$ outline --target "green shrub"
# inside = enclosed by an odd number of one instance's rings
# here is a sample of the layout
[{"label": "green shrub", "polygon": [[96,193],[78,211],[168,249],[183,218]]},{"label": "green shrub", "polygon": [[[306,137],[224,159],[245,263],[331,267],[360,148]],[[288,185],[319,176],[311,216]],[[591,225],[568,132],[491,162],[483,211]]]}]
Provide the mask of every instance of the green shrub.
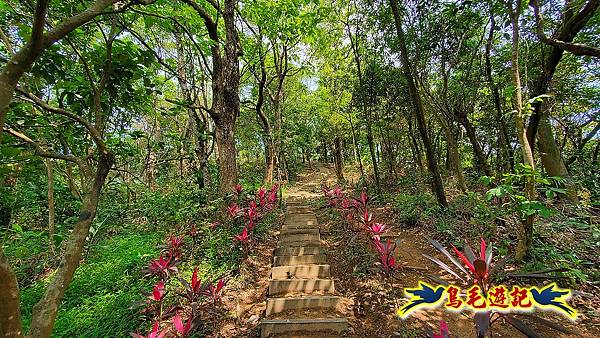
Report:
[{"label": "green shrub", "polygon": [[412,195],[400,193],[393,197],[394,208],[398,211],[399,221],[404,223],[410,227],[418,225],[427,214],[431,214],[433,212],[437,212],[436,204],[431,194],[423,193]]}]

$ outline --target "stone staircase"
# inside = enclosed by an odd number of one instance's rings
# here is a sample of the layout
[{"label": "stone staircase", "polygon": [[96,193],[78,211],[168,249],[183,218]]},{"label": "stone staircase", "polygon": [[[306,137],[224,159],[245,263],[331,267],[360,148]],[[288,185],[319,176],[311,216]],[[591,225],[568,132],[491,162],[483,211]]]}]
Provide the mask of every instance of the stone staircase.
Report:
[{"label": "stone staircase", "polygon": [[334,295],[335,291],[333,280],[330,273],[330,267],[327,263],[326,251],[321,244],[320,232],[315,215],[302,199],[296,199],[287,201],[287,214],[279,236],[278,246],[274,253],[271,277],[269,284],[266,307],[266,316],[261,325],[261,337],[341,337],[348,327],[347,320],[341,314],[342,306],[340,297]]}]

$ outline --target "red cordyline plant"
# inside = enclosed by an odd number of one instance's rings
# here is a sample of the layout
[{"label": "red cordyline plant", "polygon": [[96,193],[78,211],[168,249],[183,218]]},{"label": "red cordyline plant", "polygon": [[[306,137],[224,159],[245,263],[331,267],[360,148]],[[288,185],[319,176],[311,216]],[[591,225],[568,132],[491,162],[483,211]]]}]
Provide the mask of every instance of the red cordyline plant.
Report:
[{"label": "red cordyline plant", "polygon": [[244,189],[242,185],[238,183],[234,187],[234,193],[239,197],[243,191]]},{"label": "red cordyline plant", "polygon": [[201,281],[198,277],[198,267],[195,267],[191,279],[189,283],[183,278],[179,278],[180,283],[184,286],[184,292],[180,293],[180,295],[187,299],[191,303],[197,302],[202,294],[204,287]]},{"label": "red cordyline plant", "polygon": [[[238,203],[246,206],[241,208],[239,204],[235,203],[226,208],[231,219],[241,219],[245,222],[244,226],[239,234],[234,236],[233,240],[241,245],[246,256],[249,251],[252,237],[252,233],[255,227],[260,221],[266,213],[274,209],[277,198],[278,185],[274,184],[268,191],[262,187],[258,190],[254,197],[248,196],[248,199],[238,199]],[[239,216],[244,216],[241,218],[237,217]]]},{"label": "red cordyline plant", "polygon": [[245,226],[240,234],[235,236],[235,240],[243,244],[246,243],[248,243],[250,239],[250,237],[248,233],[248,228],[246,227]]},{"label": "red cordyline plant", "polygon": [[149,332],[148,332],[146,336],[136,333],[130,333],[130,335],[134,338],[164,338],[168,331],[168,328],[164,328],[163,330],[159,332],[159,325],[158,321],[153,324],[153,329]]},{"label": "red cordyline plant", "polygon": [[161,302],[166,294],[164,282],[160,280],[154,287],[151,294],[147,298],[153,301],[160,302]]},{"label": "red cordyline plant", "polygon": [[[455,278],[463,287],[468,288],[474,285],[478,285],[484,298],[487,299],[489,289],[492,287],[491,281],[504,267],[509,256],[507,255],[492,265],[492,258],[493,254],[492,247],[482,237],[478,255],[466,242],[462,252],[452,244],[452,250],[456,256],[456,258],[436,240],[427,238],[430,243],[452,263],[447,264],[436,258],[425,254],[422,255],[436,264]],[[570,331],[558,324],[530,314],[512,313],[504,313],[491,310],[486,312],[476,312],[473,317],[478,338],[487,336],[490,332],[492,326],[498,319],[502,319],[524,334],[529,337],[539,337],[540,335],[518,318],[526,317],[535,322],[565,333],[570,333]],[[550,279],[554,277],[545,272],[562,271],[561,269],[556,269],[522,274],[513,274],[508,276],[515,277]],[[443,285],[449,285],[447,281],[436,276],[428,276],[433,280]]]},{"label": "red cordyline plant", "polygon": [[170,236],[167,240],[167,250],[169,254],[169,256],[176,260],[180,259],[181,255],[181,250],[184,244],[184,237],[182,236]]},{"label": "red cordyline plant", "polygon": [[388,239],[386,243],[382,243],[378,237],[373,238],[373,243],[377,250],[379,254],[379,262],[383,271],[389,276],[393,270],[397,267],[394,253],[396,248],[396,243],[393,243]]},{"label": "red cordyline plant", "polygon": [[192,326],[192,322],[193,322],[192,318],[188,318],[188,319],[184,324],[182,318],[179,313],[176,313],[172,320],[174,326],[179,337],[184,337],[189,333],[191,332]]},{"label": "red cordyline plant", "polygon": [[439,323],[439,333],[429,333],[428,336],[430,338],[450,338],[448,325],[445,321],[441,320]]},{"label": "red cordyline plant", "polygon": [[358,199],[344,197],[344,194],[339,185],[332,189],[323,186],[323,191],[328,201],[328,205],[336,208],[350,222],[356,218],[361,226],[361,230],[365,232],[379,255],[379,260],[377,263],[386,276],[391,276],[392,272],[397,268],[397,262],[395,256],[396,243],[391,243],[390,239],[385,243],[381,243],[381,235],[383,235],[387,228],[385,224],[377,222],[373,219],[373,214],[369,211],[368,206],[370,199],[366,191],[362,191]]},{"label": "red cordyline plant", "polygon": [[174,274],[178,272],[176,265],[176,260],[171,257],[169,252],[165,258],[162,253],[158,259],[152,259],[147,269],[149,275],[154,275],[158,276],[163,280],[167,279],[170,274]]},{"label": "red cordyline plant", "polygon": [[234,203],[227,207],[227,211],[230,218],[235,218],[241,215],[241,210],[238,204],[236,203]]},{"label": "red cordyline plant", "polygon": [[222,278],[218,280],[216,286],[211,283],[207,284],[207,287],[203,290],[203,294],[207,297],[212,301],[213,305],[215,305],[221,302],[221,299],[222,291],[226,283],[224,279],[222,279]]},{"label": "red cordyline plant", "polygon": [[196,303],[200,301],[200,297],[204,297],[212,302],[213,305],[220,303],[222,292],[226,283],[225,279],[221,278],[216,281],[216,286],[209,282],[202,283],[202,282],[198,277],[198,267],[196,267],[189,283],[184,278],[179,278],[180,283],[182,284],[184,288],[183,292],[179,292],[179,294],[191,303]]}]

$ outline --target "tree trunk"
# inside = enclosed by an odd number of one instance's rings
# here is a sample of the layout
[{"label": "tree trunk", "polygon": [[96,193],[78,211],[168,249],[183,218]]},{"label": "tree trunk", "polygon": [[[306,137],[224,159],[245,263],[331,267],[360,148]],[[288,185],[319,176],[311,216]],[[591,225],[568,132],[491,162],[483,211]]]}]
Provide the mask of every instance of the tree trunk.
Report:
[{"label": "tree trunk", "polygon": [[73,177],[73,173],[72,171],[73,165],[71,162],[67,162],[65,165],[66,180],[70,191],[73,196],[80,200],[82,199],[81,194],[75,183],[75,181]]},{"label": "tree trunk", "polygon": [[361,175],[361,177],[365,177],[363,166],[360,152],[360,148],[358,142],[351,115],[349,113],[349,121],[351,129],[352,139],[353,144],[355,149],[354,154],[355,156],[355,160],[358,164]]},{"label": "tree trunk", "polygon": [[381,190],[379,173],[376,153],[375,152],[375,148],[372,130],[370,121],[370,117],[369,116],[367,123],[367,140],[369,148],[371,159],[373,166],[374,175],[375,181],[378,191],[380,191]]},{"label": "tree trunk", "polygon": [[75,272],[80,263],[83,251],[91,224],[95,218],[100,194],[111,167],[114,162],[114,156],[109,153],[107,154],[101,154],[99,160],[95,176],[90,184],[91,186],[84,198],[80,212],[79,220],[75,226],[66,245],[64,255],[54,278],[46,290],[40,301],[33,307],[32,321],[29,329],[28,336],[33,337],[50,337],[59,307],[65,292],[72,280]]},{"label": "tree trunk", "polygon": [[424,172],[424,168],[422,160],[422,157],[420,149],[419,144],[415,136],[412,119],[412,114],[409,114],[411,115],[407,117],[408,123],[408,130],[413,158],[414,161],[419,169],[420,173],[423,174]]},{"label": "tree trunk", "polygon": [[269,185],[273,182],[276,160],[276,156],[272,137],[270,134],[264,136],[265,148],[265,172],[263,181],[265,185]]},{"label": "tree trunk", "polygon": [[552,128],[548,119],[546,118],[542,118],[539,123],[537,135],[538,144],[538,148],[540,152],[540,157],[543,165],[548,175],[553,176],[561,177],[565,179],[565,183],[564,185],[567,191],[566,197],[572,201],[578,201],[577,191],[576,187],[565,165],[559,150],[554,139]]},{"label": "tree trunk", "polygon": [[425,148],[429,171],[432,177],[432,186],[437,199],[438,203],[445,207],[448,205],[441,177],[438,166],[437,159],[428,135],[423,105],[414,80],[411,69],[408,52],[402,27],[401,18],[398,9],[397,0],[389,0],[392,10],[398,37],[398,44],[400,51],[402,61],[403,71],[408,83],[409,91],[413,104],[416,115],[419,132]]},{"label": "tree trunk", "polygon": [[217,147],[218,162],[220,178],[219,187],[219,193],[228,194],[237,182],[238,177],[236,159],[235,134],[235,123],[240,111],[239,88],[240,79],[238,53],[239,41],[235,21],[236,0],[224,0],[223,17],[226,37],[224,47],[224,56],[220,51],[220,42],[216,22],[208,22],[210,38],[217,43],[211,47],[213,59],[213,79],[212,83],[213,95],[213,105],[211,109],[211,115],[215,124],[215,139]]},{"label": "tree trunk", "polygon": [[23,337],[20,306],[19,288],[16,276],[3,252],[3,246],[0,244],[0,336],[5,337],[16,338]]},{"label": "tree trunk", "polygon": [[490,10],[490,29],[485,50],[485,69],[487,81],[494,101],[494,105],[496,112],[495,118],[500,131],[498,134],[498,147],[501,151],[498,152],[498,157],[501,157],[502,169],[503,172],[512,171],[514,164],[514,156],[512,148],[510,144],[510,139],[504,119],[502,109],[499,91],[497,86],[493,79],[492,73],[491,58],[490,54],[494,38],[494,33],[496,26],[494,15],[489,2]]},{"label": "tree trunk", "polygon": [[[12,99],[18,82],[26,70],[27,71],[31,66],[33,60],[24,64],[25,63],[13,63],[11,59],[11,62],[8,62],[0,74],[0,143],[2,140],[2,133],[4,125],[5,117]],[[15,55],[14,59],[18,55]]]},{"label": "tree trunk", "polygon": [[468,191],[462,170],[461,163],[460,154],[459,150],[452,126],[451,122],[444,120],[444,116],[440,113],[440,121],[446,137],[447,148],[448,154],[448,166],[450,170],[454,175],[457,184],[460,190],[464,193]]},{"label": "tree trunk", "polygon": [[[514,100],[515,110],[515,122],[519,140],[522,150],[524,164],[530,166],[532,170],[535,170],[535,166],[532,149],[528,140],[523,112],[523,104],[521,84],[519,68],[519,42],[520,38],[519,25],[520,7],[521,1],[517,0],[514,8],[512,2],[507,3],[512,25],[512,42],[511,65],[511,73],[515,90],[515,96]],[[521,225],[517,230],[518,236],[518,241],[515,254],[515,259],[520,262],[524,259],[528,252],[532,241],[535,215],[531,215],[522,220]],[[534,200],[536,195],[535,190],[535,183],[531,177],[525,182],[525,195],[528,200]]]},{"label": "tree trunk", "polygon": [[[541,153],[542,163],[549,176],[562,176],[566,181],[567,197],[573,200],[577,199],[576,189],[565,166],[558,148],[554,139],[552,128],[548,119],[548,105],[544,102],[533,103],[533,112],[527,127],[527,135],[529,143],[534,150],[537,135],[539,142],[538,146]],[[563,12],[562,21],[552,36],[561,41],[569,43],[573,41],[578,33],[583,30],[588,21],[592,18],[600,5],[600,0],[589,0],[576,7],[572,2],[565,2],[565,8]],[[532,97],[536,97],[547,93],[557,67],[564,53],[563,49],[554,46],[541,55],[547,55],[541,62],[542,71],[534,84]]]},{"label": "tree trunk", "polygon": [[230,193],[237,182],[237,169],[236,158],[235,135],[234,131],[235,125],[229,121],[224,122],[220,121],[215,121],[215,140],[218,147],[218,159],[219,175],[220,179],[219,184],[219,192],[222,194]]},{"label": "tree trunk", "polygon": [[54,192],[53,161],[50,159],[45,159],[44,161],[47,171],[47,181],[48,187],[47,191],[48,207],[48,229],[49,245],[53,253],[54,251],[54,243],[55,221],[55,213]]},{"label": "tree trunk", "polygon": [[334,138],[334,158],[335,170],[337,178],[339,183],[341,183],[344,181],[343,170],[343,161],[341,145],[341,141],[339,136],[338,136]]},{"label": "tree trunk", "polygon": [[493,176],[494,174],[488,162],[481,146],[477,139],[476,131],[474,126],[468,119],[467,115],[464,113],[460,113],[459,119],[461,124],[464,126],[468,138],[473,147],[473,151],[477,167],[483,173],[488,176]]}]

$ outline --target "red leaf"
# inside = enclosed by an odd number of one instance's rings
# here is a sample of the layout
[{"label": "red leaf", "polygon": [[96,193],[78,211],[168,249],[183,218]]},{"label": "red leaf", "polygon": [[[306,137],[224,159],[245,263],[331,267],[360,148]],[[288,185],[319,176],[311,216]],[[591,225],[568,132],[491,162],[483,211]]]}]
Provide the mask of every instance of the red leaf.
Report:
[{"label": "red leaf", "polygon": [[475,274],[476,273],[475,269],[473,265],[462,252],[460,252],[453,244],[452,247],[455,253],[463,262],[469,269],[471,272]]},{"label": "red leaf", "polygon": [[177,331],[182,334],[185,334],[184,330],[184,326],[182,320],[182,319],[179,313],[177,313],[173,318],[173,323]]},{"label": "red leaf", "polygon": [[481,237],[480,252],[480,259],[485,262],[486,260],[486,243],[484,239],[482,238]]}]

